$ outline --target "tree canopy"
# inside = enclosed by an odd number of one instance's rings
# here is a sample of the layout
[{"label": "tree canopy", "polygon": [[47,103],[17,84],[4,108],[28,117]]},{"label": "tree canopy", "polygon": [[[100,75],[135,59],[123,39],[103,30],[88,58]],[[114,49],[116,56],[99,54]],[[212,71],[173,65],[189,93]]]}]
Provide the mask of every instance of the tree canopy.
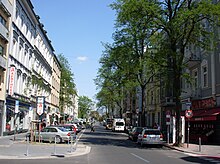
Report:
[{"label": "tree canopy", "polygon": [[66,106],[68,107],[74,105],[71,103],[73,103],[72,99],[74,95],[77,95],[76,86],[74,80],[74,75],[71,71],[71,68],[69,63],[67,59],[61,54],[59,54],[58,57],[58,59],[61,65],[61,69],[60,86],[60,108],[62,112],[64,111],[64,107]]},{"label": "tree canopy", "polygon": [[[116,11],[116,29],[113,36],[114,42],[112,45],[106,47],[106,50],[101,59],[101,67],[99,70],[99,82],[98,84],[101,88],[99,94],[99,98],[102,98],[102,102],[106,102],[108,97],[103,98],[100,96],[112,96],[108,89],[110,84],[113,89],[117,86],[128,89],[127,87],[130,81],[134,82],[132,86],[136,86],[141,88],[142,103],[141,108],[143,107],[143,102],[146,101],[144,97],[146,86],[151,80],[152,77],[158,77],[158,80],[164,79],[170,88],[172,85],[172,91],[171,96],[175,99],[176,105],[175,111],[177,121],[176,128],[177,130],[176,141],[178,145],[180,143],[181,133],[180,113],[181,109],[181,94],[182,90],[181,85],[181,78],[183,78],[185,65],[186,47],[192,45],[197,47],[204,51],[213,50],[213,45],[215,45],[214,31],[218,24],[220,16],[220,5],[218,1],[204,0],[197,1],[193,0],[117,0],[110,5],[112,9]],[[140,111],[144,112],[145,108]]]},{"label": "tree canopy", "polygon": [[79,96],[78,103],[79,114],[78,115],[79,118],[88,118],[89,115],[94,106],[94,103],[93,102],[89,97],[85,96]]}]

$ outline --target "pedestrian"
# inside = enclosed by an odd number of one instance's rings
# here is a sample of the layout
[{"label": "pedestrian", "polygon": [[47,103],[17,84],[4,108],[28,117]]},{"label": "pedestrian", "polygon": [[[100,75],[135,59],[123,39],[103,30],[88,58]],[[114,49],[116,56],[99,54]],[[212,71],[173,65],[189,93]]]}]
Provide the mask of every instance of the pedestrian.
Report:
[{"label": "pedestrian", "polygon": [[94,132],[95,131],[93,123],[91,123],[91,132]]}]

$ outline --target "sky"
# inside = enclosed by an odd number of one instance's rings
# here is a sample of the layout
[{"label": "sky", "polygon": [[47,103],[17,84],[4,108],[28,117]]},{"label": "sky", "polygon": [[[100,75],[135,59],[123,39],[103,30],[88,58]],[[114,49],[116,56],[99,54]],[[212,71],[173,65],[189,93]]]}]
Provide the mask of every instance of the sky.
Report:
[{"label": "sky", "polygon": [[114,1],[112,0],[31,0],[32,4],[33,4],[35,13],[40,16],[40,22],[44,24],[44,28],[47,32],[47,35],[51,42],[56,54],[63,54],[68,61],[71,67],[71,70],[74,75],[74,81],[79,94],[79,96],[88,96],[90,99],[95,100],[95,95],[97,92],[94,80],[97,76],[98,68],[100,68],[99,60],[101,57],[104,50],[102,43],[112,43],[112,35],[115,29],[114,27],[115,21],[115,11],[108,6]]}]

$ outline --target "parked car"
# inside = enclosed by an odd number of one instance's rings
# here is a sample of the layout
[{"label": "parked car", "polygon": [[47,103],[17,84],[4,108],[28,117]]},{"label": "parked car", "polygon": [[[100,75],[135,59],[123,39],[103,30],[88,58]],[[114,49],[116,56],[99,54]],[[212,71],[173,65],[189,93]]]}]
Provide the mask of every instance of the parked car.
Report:
[{"label": "parked car", "polygon": [[161,130],[155,129],[143,129],[142,133],[138,135],[137,143],[141,144],[141,146],[146,145],[156,145],[154,144],[161,146],[162,146],[163,142],[163,136],[161,132],[159,131]]},{"label": "parked car", "polygon": [[141,134],[143,129],[148,128],[146,127],[133,127],[128,133],[128,138],[132,140],[133,141],[137,141],[139,133],[140,134]]},{"label": "parked car", "polygon": [[[66,142],[69,140],[70,140],[71,135],[73,135],[70,131],[63,127],[53,126],[50,126],[46,127],[40,131],[40,134],[36,133],[33,133],[34,136],[33,136],[35,140],[39,140],[39,137],[41,141],[55,142],[55,137],[57,143]],[[27,138],[28,136],[30,140],[30,133],[27,133]]]},{"label": "parked car", "polygon": [[81,131],[76,124],[62,124],[60,125],[56,125],[56,127],[61,127],[65,128],[72,133],[74,133],[74,126],[76,130],[76,134],[77,134]]}]

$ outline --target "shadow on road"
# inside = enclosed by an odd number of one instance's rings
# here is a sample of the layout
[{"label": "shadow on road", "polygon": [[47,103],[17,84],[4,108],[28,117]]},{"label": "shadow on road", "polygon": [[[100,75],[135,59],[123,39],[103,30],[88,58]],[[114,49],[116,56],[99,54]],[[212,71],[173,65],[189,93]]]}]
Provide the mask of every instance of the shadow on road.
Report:
[{"label": "shadow on road", "polygon": [[208,164],[208,161],[206,161],[202,159],[201,159],[198,157],[186,156],[188,157],[182,157],[181,159],[188,162],[193,163],[206,164]]},{"label": "shadow on road", "polygon": [[113,132],[110,130],[106,130],[104,127],[98,126],[96,127],[95,128],[95,132],[90,132],[90,129],[87,129],[84,133],[83,137],[80,138],[80,142],[81,142],[88,145],[103,145],[108,146],[106,145],[114,146],[118,146],[130,148],[151,149],[149,148],[161,148],[156,146],[155,145],[142,147],[135,142],[132,141],[128,139],[128,135],[126,133],[118,132]]}]

